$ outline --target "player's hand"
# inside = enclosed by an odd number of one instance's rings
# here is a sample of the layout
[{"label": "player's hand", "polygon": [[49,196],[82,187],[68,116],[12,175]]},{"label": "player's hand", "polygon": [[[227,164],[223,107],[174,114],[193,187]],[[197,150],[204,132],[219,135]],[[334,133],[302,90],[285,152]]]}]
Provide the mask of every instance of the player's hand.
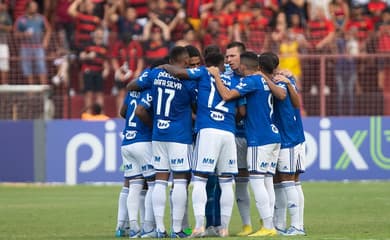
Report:
[{"label": "player's hand", "polygon": [[208,67],[207,69],[210,73],[211,75],[215,77],[218,76],[219,76],[219,68],[218,68],[214,66],[210,66],[212,67]]},{"label": "player's hand", "polygon": [[286,76],[279,74],[278,74],[273,77],[273,81],[277,83],[282,82],[289,84],[290,82],[290,81]]}]

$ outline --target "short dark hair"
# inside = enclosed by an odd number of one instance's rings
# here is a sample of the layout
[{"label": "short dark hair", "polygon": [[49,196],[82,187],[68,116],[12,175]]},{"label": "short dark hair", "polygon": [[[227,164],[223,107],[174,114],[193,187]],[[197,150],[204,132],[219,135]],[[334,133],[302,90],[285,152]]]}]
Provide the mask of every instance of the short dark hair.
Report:
[{"label": "short dark hair", "polygon": [[214,53],[209,53],[205,58],[205,63],[207,67],[213,66],[217,67],[221,64],[224,63],[224,55],[220,53],[212,52]]},{"label": "short dark hair", "polygon": [[188,54],[188,52],[186,48],[182,46],[176,46],[172,48],[169,53],[169,57],[170,61],[175,62],[177,62],[179,59],[179,57],[185,54]]},{"label": "short dark hair", "polygon": [[190,57],[201,57],[201,53],[200,52],[195,46],[191,45],[186,45],[188,46],[185,46]]},{"label": "short dark hair", "polygon": [[215,53],[221,53],[221,51],[218,45],[209,45],[205,47],[204,52],[204,56],[205,58],[208,54]]},{"label": "short dark hair", "polygon": [[226,48],[227,49],[233,48],[236,47],[239,49],[240,53],[242,53],[246,51],[246,47],[244,43],[236,41],[229,43]]},{"label": "short dark hair", "polygon": [[279,64],[279,59],[277,55],[275,53],[271,52],[266,52],[259,55],[259,65],[262,70],[266,72],[264,73],[272,74]]},{"label": "short dark hair", "polygon": [[251,70],[257,70],[259,65],[258,55],[256,53],[249,51],[247,51],[240,54],[240,63],[246,66]]}]

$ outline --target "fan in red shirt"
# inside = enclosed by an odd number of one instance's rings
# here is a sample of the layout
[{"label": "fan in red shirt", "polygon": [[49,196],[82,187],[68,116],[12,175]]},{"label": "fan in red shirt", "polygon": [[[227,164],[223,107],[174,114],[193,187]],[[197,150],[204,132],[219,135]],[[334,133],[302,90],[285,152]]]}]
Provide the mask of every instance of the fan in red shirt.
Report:
[{"label": "fan in red shirt", "polygon": [[144,27],[144,34],[143,34],[145,54],[144,54],[146,65],[149,66],[155,60],[163,58],[167,56],[169,52],[169,46],[171,38],[169,28],[164,22],[159,19],[155,13],[149,13],[150,20]]},{"label": "fan in red shirt", "polygon": [[372,16],[372,20],[374,25],[381,20],[381,13],[386,10],[387,6],[388,5],[384,2],[380,0],[370,0],[370,1],[367,5],[367,9],[371,16]]},{"label": "fan in red shirt", "polygon": [[68,14],[75,19],[75,28],[74,45],[78,51],[83,51],[84,47],[90,45],[92,42],[91,32],[94,32],[101,23],[101,19],[93,14],[94,10],[94,3],[90,0],[75,0],[71,5],[68,10]]},{"label": "fan in red shirt", "polygon": [[102,107],[104,105],[103,82],[103,78],[107,77],[109,73],[108,54],[107,48],[103,44],[103,38],[104,33],[102,28],[97,28],[93,34],[93,43],[85,48],[80,54],[80,59],[82,62],[82,67],[84,87],[85,101],[85,107],[87,108],[91,106],[95,103],[99,103]]},{"label": "fan in red shirt", "polygon": [[136,40],[132,40],[132,33],[123,33],[121,37],[114,45],[112,52],[112,65],[115,72],[115,86],[118,91],[117,98],[117,105],[118,113],[124,98],[127,91],[126,86],[128,82],[138,77],[143,69],[144,68],[143,51],[141,44]]},{"label": "fan in red shirt", "polygon": [[332,21],[328,20],[325,15],[324,8],[318,7],[315,11],[312,17],[307,24],[307,29],[306,38],[312,47],[312,52],[329,52],[330,48],[329,44],[331,43],[334,38],[335,34],[335,27]]},{"label": "fan in red shirt", "polygon": [[[249,23],[245,25],[243,33],[241,36],[245,35],[247,44],[247,48],[257,52],[261,52],[266,47],[268,38],[267,37],[267,32],[269,29],[269,19],[263,15],[263,11],[260,4],[257,3],[252,5],[252,18]],[[243,38],[241,42],[243,42]]]},{"label": "fan in red shirt", "polygon": [[346,30],[348,31],[352,28],[356,28],[358,32],[357,31],[357,35],[360,46],[362,46],[363,50],[367,50],[368,44],[372,38],[373,36],[374,25],[369,17],[363,15],[363,8],[361,7],[356,7],[352,9],[352,16],[350,20],[347,24],[346,26]]}]

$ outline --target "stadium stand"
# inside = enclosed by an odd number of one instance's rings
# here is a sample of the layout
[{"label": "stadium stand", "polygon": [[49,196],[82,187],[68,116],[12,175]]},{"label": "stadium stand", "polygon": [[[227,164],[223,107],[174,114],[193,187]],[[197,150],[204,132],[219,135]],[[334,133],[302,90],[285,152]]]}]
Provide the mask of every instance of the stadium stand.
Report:
[{"label": "stadium stand", "polygon": [[[328,8],[324,9],[308,0],[303,1],[221,0],[181,1],[171,0],[134,1],[130,0],[80,0],[36,1],[38,9],[36,14],[28,7],[29,0],[18,1],[0,0],[0,60],[1,84],[18,85],[25,85],[29,83],[22,69],[21,63],[32,62],[31,68],[36,71],[38,59],[34,56],[20,55],[21,46],[27,43],[41,44],[42,36],[31,31],[34,24],[19,26],[19,18],[27,15],[27,19],[35,19],[39,14],[48,20],[50,29],[43,29],[44,33],[51,31],[48,45],[44,47],[44,60],[47,70],[47,76],[51,89],[49,97],[53,104],[53,118],[79,118],[85,108],[82,75],[80,67],[86,60],[81,60],[80,53],[88,46],[88,41],[78,41],[80,35],[93,37],[93,31],[98,26],[104,28],[104,44],[112,54],[116,42],[123,40],[124,32],[132,32],[133,40],[142,46],[145,67],[151,63],[147,60],[167,54],[167,49],[177,44],[194,44],[201,49],[210,44],[217,44],[223,49],[229,41],[243,41],[249,49],[258,52],[271,50],[286,59],[283,66],[295,74],[298,79],[302,94],[304,107],[308,116],[369,115],[390,115],[390,12],[388,2],[373,0],[364,5],[357,5],[357,1],[330,1]],[[37,93],[22,92],[18,95],[10,94],[5,86],[0,93],[0,119],[11,119],[42,118],[43,114],[33,113],[42,110],[42,104],[34,104],[34,97]],[[134,73],[137,68],[132,59],[124,62],[131,62],[131,69],[114,71],[112,60],[114,55],[108,55],[107,59],[110,69],[103,81],[104,103],[104,113],[111,117],[117,117],[117,90],[114,80],[119,73],[132,77],[122,81],[130,81],[137,77]],[[15,104],[25,106],[15,115]],[[39,84],[39,78],[35,77],[35,84]],[[129,57],[137,56],[129,51]],[[96,57],[91,52],[90,59]]]}]

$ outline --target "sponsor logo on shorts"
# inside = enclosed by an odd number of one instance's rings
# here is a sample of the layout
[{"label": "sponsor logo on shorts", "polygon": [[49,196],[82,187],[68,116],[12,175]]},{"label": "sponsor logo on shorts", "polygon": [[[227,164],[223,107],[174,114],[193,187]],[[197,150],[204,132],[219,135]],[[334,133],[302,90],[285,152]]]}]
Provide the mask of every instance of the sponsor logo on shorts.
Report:
[{"label": "sponsor logo on shorts", "polygon": [[176,159],[171,159],[171,164],[176,165],[183,165],[184,161],[184,159],[183,158],[180,158]]},{"label": "sponsor logo on shorts", "polygon": [[208,158],[204,158],[202,161],[203,164],[210,164],[210,165],[214,164],[215,160],[213,159]]}]

